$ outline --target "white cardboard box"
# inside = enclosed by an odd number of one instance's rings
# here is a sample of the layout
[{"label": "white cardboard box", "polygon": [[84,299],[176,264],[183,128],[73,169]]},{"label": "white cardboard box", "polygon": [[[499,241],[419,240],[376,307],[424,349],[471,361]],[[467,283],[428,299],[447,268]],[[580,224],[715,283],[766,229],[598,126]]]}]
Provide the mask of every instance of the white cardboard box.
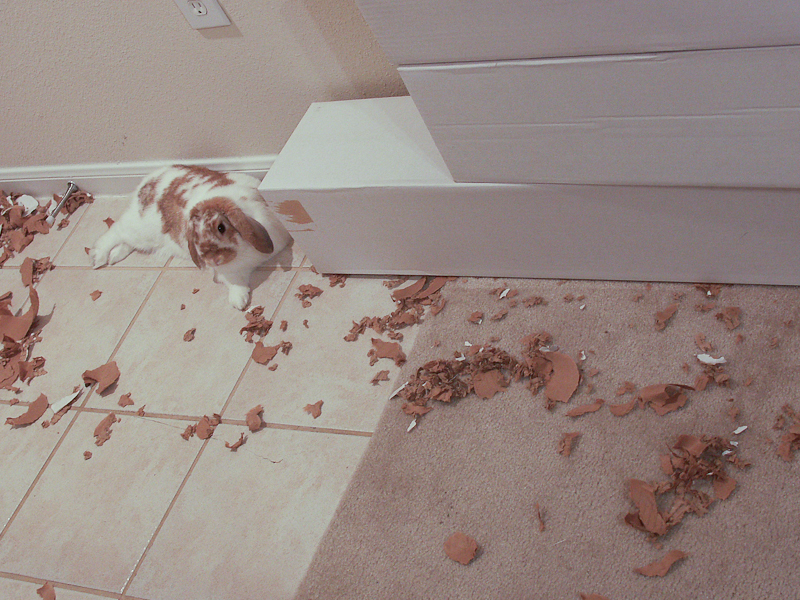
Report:
[{"label": "white cardboard box", "polygon": [[701,2],[651,2],[640,0],[571,0],[567,2],[536,2],[520,0],[439,0],[435,2],[412,0],[356,0],[359,8],[391,61],[397,65],[631,53],[681,50],[771,46],[800,44],[800,13],[796,0],[708,0]]},{"label": "white cardboard box", "polygon": [[522,277],[800,284],[800,191],[577,185],[510,185],[454,183],[410,97],[313,104],[277,158],[259,189],[320,272],[358,274],[425,274]]},{"label": "white cardboard box", "polygon": [[800,170],[796,164],[800,153],[800,46],[558,59],[401,67],[401,74],[456,182],[570,183],[614,185],[740,186],[749,187],[800,187]]}]

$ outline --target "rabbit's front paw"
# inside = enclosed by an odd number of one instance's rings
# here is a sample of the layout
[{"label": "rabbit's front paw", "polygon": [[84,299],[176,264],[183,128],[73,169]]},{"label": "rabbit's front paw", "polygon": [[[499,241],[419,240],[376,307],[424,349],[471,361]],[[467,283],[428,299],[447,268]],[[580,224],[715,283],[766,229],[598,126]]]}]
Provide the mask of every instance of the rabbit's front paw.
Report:
[{"label": "rabbit's front paw", "polygon": [[231,285],[229,288],[228,298],[231,305],[238,310],[244,310],[250,302],[251,293],[249,288],[245,286]]}]

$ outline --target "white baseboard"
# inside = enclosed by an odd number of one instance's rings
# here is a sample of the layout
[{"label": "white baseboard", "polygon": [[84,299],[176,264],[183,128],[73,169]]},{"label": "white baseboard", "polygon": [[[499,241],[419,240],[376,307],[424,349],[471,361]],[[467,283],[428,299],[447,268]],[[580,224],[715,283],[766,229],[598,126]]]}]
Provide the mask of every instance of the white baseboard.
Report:
[{"label": "white baseboard", "polygon": [[50,198],[54,193],[63,194],[70,180],[75,182],[80,189],[96,195],[119,195],[132,193],[143,177],[158,168],[172,164],[189,164],[203,166],[215,170],[245,173],[262,180],[278,155],[259,155],[255,156],[184,160],[139,161],[108,163],[56,165],[10,168],[0,168],[0,188],[7,193],[26,193],[38,198]]}]

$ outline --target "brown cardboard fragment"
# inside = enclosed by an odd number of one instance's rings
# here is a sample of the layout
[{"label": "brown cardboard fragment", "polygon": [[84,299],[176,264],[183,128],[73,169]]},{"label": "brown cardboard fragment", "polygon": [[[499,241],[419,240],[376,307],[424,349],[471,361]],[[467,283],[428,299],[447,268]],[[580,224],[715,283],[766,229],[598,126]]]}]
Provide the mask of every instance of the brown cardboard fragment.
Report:
[{"label": "brown cardboard fragment", "polygon": [[136,412],[137,416],[144,417],[145,415],[145,409],[146,405],[142,405],[142,406],[138,408]]},{"label": "brown cardboard fragment", "polygon": [[186,342],[190,342],[194,340],[195,338],[196,328],[192,328],[190,329],[184,333],[183,337],[183,341]]},{"label": "brown cardboard fragment", "polygon": [[180,306],[180,310],[185,310],[186,306],[185,304],[181,304]]},{"label": "brown cardboard fragment", "polygon": [[481,324],[484,318],[484,313],[481,311],[476,311],[472,313],[468,319],[469,322],[476,324]]},{"label": "brown cardboard fragment", "polygon": [[299,286],[299,293],[295,294],[296,297],[300,299],[303,307],[306,308],[311,306],[310,300],[319,296],[323,293],[323,290],[310,284],[304,284]]},{"label": "brown cardboard fragment", "polygon": [[194,432],[200,439],[205,440],[211,438],[217,425],[219,424],[219,420],[215,416],[211,418],[205,415],[204,415],[197,424],[194,429]]},{"label": "brown cardboard fragment", "polygon": [[188,441],[191,437],[195,435],[196,430],[196,426],[194,425],[188,425],[184,431],[181,435],[182,438]]},{"label": "brown cardboard fragment", "polygon": [[119,420],[115,413],[111,412],[104,418],[100,422],[94,430],[95,444],[98,446],[102,446],[105,442],[109,440],[112,432],[111,426]]},{"label": "brown cardboard fragment", "polygon": [[254,361],[265,366],[281,351],[285,354],[288,354],[292,347],[290,342],[283,341],[274,346],[264,346],[262,342],[257,341],[251,355]]},{"label": "brown cardboard fragment", "polygon": [[508,383],[505,379],[500,369],[494,369],[486,371],[481,371],[477,372],[472,375],[472,382],[475,394],[484,399],[491,399],[495,394],[507,390]]},{"label": "brown cardboard fragment", "polygon": [[628,393],[632,393],[636,391],[636,385],[632,382],[628,381],[624,381],[622,385],[615,392],[616,396],[620,396]]},{"label": "brown cardboard fragment", "polygon": [[646,531],[658,536],[666,534],[667,530],[667,525],[665,519],[658,509],[654,487],[641,480],[632,479],[628,481],[630,497],[636,507],[639,519]]},{"label": "brown cardboard fragment", "polygon": [[674,315],[679,307],[679,303],[675,303],[668,305],[663,311],[658,311],[655,315],[655,326],[656,330],[661,331],[665,329],[668,322]]},{"label": "brown cardboard fragment", "polygon": [[790,463],[793,459],[795,451],[800,450],[800,416],[790,405],[786,404],[782,408],[782,414],[779,414],[773,429],[778,430],[785,430],[779,441],[776,451],[779,457]]},{"label": "brown cardboard fragment", "polygon": [[545,357],[552,363],[552,372],[545,386],[545,393],[549,401],[558,402],[568,402],[579,385],[580,379],[580,374],[577,366],[574,360],[569,356],[560,352],[548,352]]},{"label": "brown cardboard fragment", "polygon": [[646,566],[634,569],[635,572],[642,575],[650,577],[664,577],[675,563],[685,558],[689,555],[679,550],[673,550],[669,552],[661,559]]},{"label": "brown cardboard fragment", "polygon": [[263,406],[259,404],[251,409],[246,414],[246,423],[250,432],[256,432],[263,428],[265,425],[263,418]]},{"label": "brown cardboard fragment", "polygon": [[285,332],[287,331],[288,327],[288,321],[284,320],[282,320],[279,327],[280,331]]},{"label": "brown cardboard fragment", "polygon": [[134,402],[131,398],[131,393],[127,393],[119,397],[118,404],[119,406],[124,408],[134,404]]},{"label": "brown cardboard fragment", "polygon": [[51,582],[47,581],[41,588],[36,589],[37,594],[44,600],[56,600],[56,595],[55,590]]},{"label": "brown cardboard fragment", "polygon": [[103,222],[110,228],[115,222],[113,218],[109,217],[103,220]]},{"label": "brown cardboard fragment", "polygon": [[225,447],[229,449],[233,452],[236,452],[247,440],[247,436],[242,432],[239,439],[232,443],[225,441]]},{"label": "brown cardboard fragment", "polygon": [[371,364],[374,364],[378,359],[385,358],[393,360],[397,366],[401,366],[406,362],[406,357],[399,343],[395,342],[387,342],[373,337],[371,340],[373,347],[368,354],[372,359]]},{"label": "brown cardboard fragment", "polygon": [[741,322],[741,310],[739,307],[731,306],[723,308],[723,309],[715,315],[718,320],[723,321],[728,330],[733,330],[740,326]]},{"label": "brown cardboard fragment", "polygon": [[695,337],[695,342],[698,348],[703,352],[713,352],[714,348],[713,344],[707,341],[705,335],[701,333],[697,333]]},{"label": "brown cardboard fragment", "polygon": [[83,456],[85,460],[89,460],[93,455],[92,456],[92,452],[88,451],[83,452]]},{"label": "brown cardboard fragment", "polygon": [[638,397],[644,405],[649,405],[660,417],[682,407],[686,404],[688,397],[683,390],[694,390],[695,388],[681,384],[655,384],[646,387],[639,390]]},{"label": "brown cardboard fragment", "polygon": [[101,394],[118,380],[120,376],[119,370],[115,361],[112,361],[95,369],[86,371],[81,375],[85,384],[89,385],[93,383],[97,383],[96,393]]},{"label": "brown cardboard fragment", "polygon": [[432,410],[432,407],[422,406],[415,404],[404,403],[400,409],[406,414],[414,416],[422,416],[426,414]]},{"label": "brown cardboard fragment", "polygon": [[523,305],[526,307],[530,307],[542,305],[546,305],[547,301],[543,297],[539,296],[531,296],[522,300]]},{"label": "brown cardboard fragment", "polygon": [[638,399],[634,398],[630,402],[621,404],[609,404],[609,409],[611,413],[615,416],[621,417],[626,415],[634,409],[638,403]]},{"label": "brown cardboard fragment", "polygon": [[93,301],[97,300],[101,297],[102,293],[100,290],[95,290],[89,294]]},{"label": "brown cardboard fragment", "polygon": [[263,316],[264,306],[256,306],[245,313],[245,317],[248,323],[239,330],[240,335],[244,332],[247,343],[253,343],[254,336],[265,337],[269,332],[274,322],[268,320]]},{"label": "brown cardboard fragment", "polygon": [[413,297],[422,290],[426,283],[426,277],[422,277],[412,284],[404,288],[395,290],[391,296],[394,301],[398,301]]},{"label": "brown cardboard fragment", "polygon": [[373,385],[378,385],[382,381],[389,381],[389,370],[381,370],[372,378],[371,383]]},{"label": "brown cardboard fragment", "polygon": [[7,337],[16,342],[19,342],[28,335],[30,329],[38,313],[39,305],[39,298],[35,288],[29,287],[29,298],[30,306],[26,313],[20,316],[15,317],[8,309],[0,312],[0,339]]},{"label": "brown cardboard fragment", "polygon": [[580,436],[580,432],[567,432],[569,433],[564,433],[562,438],[559,443],[558,448],[558,453],[566,457],[570,456],[574,445],[577,440]]},{"label": "brown cardboard fragment", "polygon": [[16,417],[8,417],[5,422],[14,428],[26,426],[36,422],[45,412],[49,406],[48,398],[44,394],[40,394],[40,396],[28,406],[26,412]]},{"label": "brown cardboard fragment", "polygon": [[343,274],[332,274],[327,276],[329,280],[330,287],[335,287],[337,286],[342,288],[345,287],[346,279],[347,281],[348,276]]},{"label": "brown cardboard fragment", "polygon": [[544,518],[544,513],[539,504],[540,503],[536,503],[534,509],[535,511],[539,529],[540,532],[544,532],[546,528]]},{"label": "brown cardboard fragment", "polygon": [[[661,536],[680,523],[687,514],[705,515],[714,501],[727,499],[736,488],[736,481],[727,474],[725,466],[729,464],[741,469],[750,465],[738,457],[736,446],[721,437],[704,436],[700,437],[686,434],[678,437],[669,454],[660,456],[661,470],[671,479],[657,484],[631,480],[630,495],[636,509],[625,516],[624,520],[628,525],[647,533],[654,538]],[[715,499],[708,495],[696,483],[710,483],[715,495]],[[671,495],[671,502],[666,498]]]},{"label": "brown cardboard fragment", "polygon": [[201,290],[198,288],[194,288],[192,291],[192,293],[193,295],[198,293]]},{"label": "brown cardboard fragment", "polygon": [[315,419],[321,415],[322,409],[324,402],[321,400],[313,404],[307,404],[303,410],[309,414]]},{"label": "brown cardboard fragment", "polygon": [[489,320],[492,321],[500,321],[504,319],[507,315],[509,310],[505,309],[501,309],[495,313],[491,315],[490,314]]},{"label": "brown cardboard fragment", "polygon": [[610,599],[606,597],[599,594],[592,594],[594,593],[589,594],[579,593],[581,600],[608,600]]},{"label": "brown cardboard fragment", "polygon": [[454,532],[444,543],[444,550],[447,557],[463,565],[468,565],[475,557],[479,547],[475,539],[461,532]]},{"label": "brown cardboard fragment", "polygon": [[589,404],[585,404],[574,408],[570,410],[565,414],[570,417],[579,417],[586,414],[598,411],[602,407],[605,402],[603,399],[596,399],[595,401]]}]

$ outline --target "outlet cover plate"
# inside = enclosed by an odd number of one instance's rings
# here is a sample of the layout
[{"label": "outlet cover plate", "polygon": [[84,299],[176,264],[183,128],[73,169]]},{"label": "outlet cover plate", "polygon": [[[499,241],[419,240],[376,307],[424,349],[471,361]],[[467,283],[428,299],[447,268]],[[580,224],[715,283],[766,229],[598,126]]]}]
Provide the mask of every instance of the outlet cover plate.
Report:
[{"label": "outlet cover plate", "polygon": [[[232,24],[217,0],[198,0],[194,2],[190,0],[173,0],[193,29],[201,29],[226,26]],[[201,3],[206,9],[206,15],[198,16],[192,7],[192,3]]]}]

